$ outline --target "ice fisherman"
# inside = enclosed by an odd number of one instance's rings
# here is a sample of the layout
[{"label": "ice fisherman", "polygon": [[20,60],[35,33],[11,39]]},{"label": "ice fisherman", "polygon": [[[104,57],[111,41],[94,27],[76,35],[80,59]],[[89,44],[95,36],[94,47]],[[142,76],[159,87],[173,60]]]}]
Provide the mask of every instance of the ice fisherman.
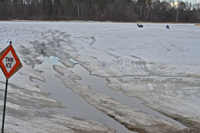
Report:
[{"label": "ice fisherman", "polygon": [[137,24],[138,27],[143,27],[143,25]]},{"label": "ice fisherman", "polygon": [[168,29],[170,29],[168,24],[166,27]]}]

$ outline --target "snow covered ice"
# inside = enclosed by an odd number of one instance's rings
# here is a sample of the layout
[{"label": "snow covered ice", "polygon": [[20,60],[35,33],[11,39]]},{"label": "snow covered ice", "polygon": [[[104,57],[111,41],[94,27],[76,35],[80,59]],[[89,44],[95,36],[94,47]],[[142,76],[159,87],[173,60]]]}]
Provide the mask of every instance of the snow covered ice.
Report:
[{"label": "snow covered ice", "polygon": [[[187,132],[190,128],[199,132],[200,122],[200,53],[200,27],[193,24],[170,24],[170,30],[166,29],[166,24],[156,24],[145,23],[142,29],[138,28],[136,23],[86,22],[23,22],[19,21],[13,22],[6,22],[0,22],[0,50],[3,50],[12,40],[13,46],[23,65],[22,69],[12,77],[9,80],[7,100],[7,109],[5,123],[5,132],[12,133],[27,133],[32,132],[53,133],[80,132],[95,133],[100,132],[104,133],[137,131],[135,132],[152,132],[156,133],[163,132]],[[92,106],[95,111],[103,113],[109,119],[114,119],[115,126],[110,125],[93,117],[82,118],[81,110],[73,110],[81,115],[71,116],[71,114],[57,112],[55,108],[71,108],[53,97],[52,92],[48,91],[48,86],[44,91],[36,80],[48,83],[45,73],[54,72],[51,75],[61,81],[66,88],[86,102],[87,106]],[[82,78],[78,72],[72,71],[77,63],[78,63],[92,75],[106,78],[108,87],[122,95],[140,100],[140,103],[177,121],[189,128],[185,130],[179,126],[164,119],[153,116],[134,107],[126,105],[110,96],[94,89],[88,84],[79,84]],[[3,106],[5,79],[2,72],[0,80],[1,116]],[[46,59],[52,60],[52,57],[56,57],[60,63],[51,61],[50,71],[42,67],[36,66],[42,66]],[[129,130],[122,129],[121,131],[116,128],[117,123]],[[38,57],[45,56],[45,59]]]}]

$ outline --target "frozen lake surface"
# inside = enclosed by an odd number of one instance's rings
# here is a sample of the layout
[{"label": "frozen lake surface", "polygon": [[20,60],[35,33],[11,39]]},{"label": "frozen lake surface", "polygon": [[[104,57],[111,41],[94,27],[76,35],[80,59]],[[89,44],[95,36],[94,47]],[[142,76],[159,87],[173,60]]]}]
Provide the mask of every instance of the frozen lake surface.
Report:
[{"label": "frozen lake surface", "polygon": [[[199,44],[200,32],[200,27],[189,24],[170,24],[170,30],[165,28],[166,24],[150,24],[146,23],[144,29],[138,29],[135,23],[116,23],[84,22],[0,22],[0,43],[1,41],[0,49],[3,50],[9,43],[9,41],[13,41],[13,45],[24,67],[19,72],[9,79],[8,99],[6,121],[5,129],[9,132],[31,133],[38,132],[48,133],[63,132],[101,132],[106,133],[115,132],[119,133],[132,132],[152,132],[156,133],[181,132],[185,132],[188,130],[199,131],[200,123],[200,110],[199,106],[200,102],[200,65],[199,54],[200,48]],[[1,109],[3,104],[5,81],[3,74],[1,74],[0,89]]]},{"label": "frozen lake surface", "polygon": [[[114,129],[119,133],[132,133],[128,129],[116,122],[111,118],[107,117],[106,114],[103,113],[97,110],[91,106],[80,97],[74,93],[69,89],[65,88],[65,87],[58,78],[55,77],[56,72],[52,69],[54,64],[55,65],[59,65],[64,66],[57,60],[60,60],[56,57],[51,56],[46,58],[43,54],[36,58],[43,61],[42,65],[38,65],[34,67],[34,69],[43,70],[44,70],[43,75],[46,80],[46,82],[45,83],[33,78],[33,81],[37,83],[41,89],[47,92],[51,92],[50,98],[54,99],[62,104],[62,105],[67,108],[52,108],[53,111],[64,114],[72,116],[78,116],[85,119],[94,120],[101,123],[105,124],[110,127]],[[68,60],[73,61],[73,63],[79,63],[71,59]],[[45,109],[48,110],[50,109]]]}]

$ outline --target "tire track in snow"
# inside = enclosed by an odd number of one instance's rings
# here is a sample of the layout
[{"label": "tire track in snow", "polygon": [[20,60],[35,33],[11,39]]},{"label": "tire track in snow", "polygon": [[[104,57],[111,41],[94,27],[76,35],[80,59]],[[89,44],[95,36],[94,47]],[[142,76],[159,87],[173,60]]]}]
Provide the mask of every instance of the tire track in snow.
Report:
[{"label": "tire track in snow", "polygon": [[[127,74],[129,73],[123,74],[126,75],[135,75],[133,74],[139,75],[137,74],[142,75],[152,75],[153,73],[153,72],[149,70],[146,66],[146,62],[142,59],[139,57],[132,55],[131,55],[117,51],[113,49],[108,49],[111,51],[108,51],[108,55],[113,57],[117,59],[118,58],[119,58],[121,57],[117,55],[117,53],[121,53],[128,56],[126,57],[129,59],[121,59],[121,62],[125,61],[123,60],[127,61],[126,60],[131,64],[132,64],[132,69],[135,70],[135,73]],[[122,66],[121,64],[120,66]],[[116,53],[113,53],[114,52]],[[133,60],[135,61],[132,61]]]},{"label": "tire track in snow", "polygon": [[[94,117],[95,115],[99,116],[99,111],[95,109],[94,115],[89,116],[91,117],[86,117],[84,113],[86,113],[90,108],[85,109],[82,107],[75,107],[77,108],[77,111],[74,110],[74,114],[76,114],[76,113],[80,114],[76,116],[91,119],[97,121],[99,121],[103,123],[107,123],[107,125],[113,128],[114,127],[115,131],[116,129],[118,133],[130,133],[133,131],[130,131],[122,125],[115,121],[111,118],[106,115],[107,114],[102,113],[102,115],[100,112],[100,117],[98,118]],[[38,41],[32,42],[31,42],[34,46],[35,47],[37,52],[40,52],[40,49],[44,49],[42,51],[47,53],[43,54],[48,56],[52,55],[56,56],[56,54],[54,53],[57,46],[53,44],[56,43],[61,43],[58,40],[62,39],[62,36],[61,39],[59,35],[54,35],[55,32],[56,34],[59,33],[55,31],[51,31],[51,37],[47,37],[49,38],[46,43],[36,42]],[[58,53],[63,53],[62,50],[64,49],[60,49],[57,51],[61,51]],[[82,112],[83,113],[78,113],[79,112],[78,110],[82,110]],[[70,112],[64,112],[67,114]],[[54,48],[52,48],[48,47],[50,46]],[[78,96],[78,95],[74,93],[74,94]],[[65,96],[68,94],[64,94]],[[83,103],[85,102],[83,99]],[[91,110],[94,110],[94,108],[92,107],[93,109]],[[63,35],[61,34],[60,34],[61,36]],[[37,38],[36,40],[38,40]],[[67,89],[66,87],[65,89]],[[87,115],[89,115],[88,113]],[[111,123],[108,123],[109,122]]]},{"label": "tire track in snow", "polygon": [[[71,71],[75,73],[77,72],[76,69],[82,72],[77,74],[84,80],[86,79],[90,82],[96,83],[95,80],[99,81],[101,85],[97,87],[98,86],[91,85],[92,90],[90,87],[85,85],[80,85],[85,83],[83,82],[85,81],[80,81],[80,82],[74,79],[70,79],[70,83],[65,81],[69,81],[68,77],[62,75],[68,75],[66,70],[65,72],[60,69],[63,69],[58,66],[54,66],[54,69],[61,74],[61,75],[56,76],[61,79],[64,85],[68,88],[69,88],[84,99],[86,101],[97,109],[101,111],[117,121],[132,131],[144,132],[148,133],[152,132],[159,133],[164,128],[166,133],[172,131],[179,131],[180,129],[176,126],[173,125],[168,122],[158,118],[152,116],[145,113],[141,112],[128,104],[128,105],[124,104],[126,100],[124,99],[129,99],[129,103],[133,104],[133,101],[127,97],[125,98],[125,96],[118,93],[114,98],[113,97],[117,92],[107,88],[106,87],[104,83],[102,83],[102,80],[107,81],[102,78],[90,75],[89,74],[86,70],[82,71],[80,67],[70,68]],[[150,125],[153,120],[153,127],[152,129]],[[87,76],[83,73],[88,73],[88,76]],[[122,103],[116,100],[123,101]],[[92,81],[89,81],[90,77]],[[109,94],[106,92],[110,92]],[[79,84],[76,83],[78,82]]]},{"label": "tire track in snow", "polygon": [[[132,58],[133,58],[138,61],[136,61],[137,63],[134,62],[135,68],[136,71],[142,73],[148,71],[147,69],[146,71],[142,69],[146,68],[146,66],[144,65],[146,65],[144,61],[140,58],[136,56],[132,56]],[[111,57],[112,56],[114,55],[115,59],[117,56],[116,57],[113,53],[109,53]],[[54,36],[54,39],[59,37],[60,36],[55,36],[55,34],[51,36]],[[130,57],[130,55],[127,56]],[[53,42],[52,40],[51,43]],[[94,40],[94,39],[93,38],[93,40]],[[95,39],[95,41],[96,41],[96,40]],[[123,63],[122,62],[122,64],[123,64]]]}]

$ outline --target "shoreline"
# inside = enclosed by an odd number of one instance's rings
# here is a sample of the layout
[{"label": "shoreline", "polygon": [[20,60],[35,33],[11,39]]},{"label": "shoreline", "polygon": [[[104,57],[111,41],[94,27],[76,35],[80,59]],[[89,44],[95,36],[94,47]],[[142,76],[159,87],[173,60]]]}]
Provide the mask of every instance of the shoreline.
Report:
[{"label": "shoreline", "polygon": [[140,21],[129,22],[121,21],[100,21],[84,20],[0,20],[0,22],[7,22],[5,21],[10,22],[8,21],[13,22],[85,22],[100,23],[149,23],[153,24],[151,23],[160,24],[195,24],[195,26],[200,26],[200,23],[190,23],[186,22],[188,23],[182,22],[154,22],[148,21],[150,22]]}]

